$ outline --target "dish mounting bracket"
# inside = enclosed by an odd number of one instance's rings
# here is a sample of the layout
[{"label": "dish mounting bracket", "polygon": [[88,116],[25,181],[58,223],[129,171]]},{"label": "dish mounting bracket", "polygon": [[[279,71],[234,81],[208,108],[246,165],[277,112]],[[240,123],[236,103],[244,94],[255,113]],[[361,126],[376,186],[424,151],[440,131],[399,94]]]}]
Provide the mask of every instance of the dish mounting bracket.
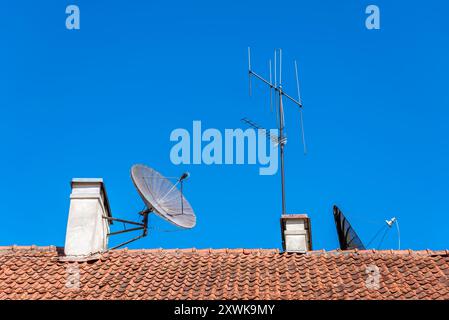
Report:
[{"label": "dish mounting bracket", "polygon": [[108,250],[113,250],[121,247],[135,241],[140,239],[148,235],[148,215],[154,210],[151,208],[146,208],[138,213],[143,217],[142,222],[138,222],[110,217],[102,217],[109,221],[114,221],[121,222],[127,224],[135,225],[138,226],[130,229],[126,229],[119,231],[108,233],[108,236],[111,236],[125,233],[135,231],[142,230],[142,234],[131,239],[127,241],[121,243]]}]

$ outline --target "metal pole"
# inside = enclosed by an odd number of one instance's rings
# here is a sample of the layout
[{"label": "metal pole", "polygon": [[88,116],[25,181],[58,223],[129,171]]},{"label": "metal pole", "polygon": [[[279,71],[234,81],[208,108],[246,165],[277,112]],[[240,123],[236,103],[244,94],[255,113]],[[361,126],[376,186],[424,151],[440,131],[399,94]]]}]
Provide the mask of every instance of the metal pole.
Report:
[{"label": "metal pole", "polygon": [[[148,232],[148,214],[150,213],[146,213],[144,214],[143,223],[144,227],[143,236],[147,236]],[[152,211],[153,210],[149,211],[152,212]]]},{"label": "metal pole", "polygon": [[252,87],[251,84],[251,56],[250,47],[248,47],[248,73],[249,89],[249,96],[251,96]]},{"label": "metal pole", "polygon": [[285,143],[283,134],[284,122],[284,115],[282,99],[283,92],[282,91],[282,87],[279,87],[279,135],[280,143],[279,141],[280,149],[281,171],[281,177],[282,199],[282,215],[286,215],[285,187],[284,163],[284,147]]},{"label": "metal pole", "polygon": [[125,245],[140,239],[146,236],[144,235],[139,235],[132,239],[122,243],[112,248],[108,249],[109,250],[114,250]]},{"label": "metal pole", "polygon": [[102,217],[105,219],[111,221],[116,221],[128,224],[138,225],[139,226],[143,226],[143,223],[140,223],[132,221],[121,219],[109,217]]},{"label": "metal pole", "polygon": [[121,231],[113,232],[109,233],[108,236],[116,235],[128,232],[131,232],[139,230],[143,230],[144,228],[143,226],[141,227],[134,228],[122,230]]}]

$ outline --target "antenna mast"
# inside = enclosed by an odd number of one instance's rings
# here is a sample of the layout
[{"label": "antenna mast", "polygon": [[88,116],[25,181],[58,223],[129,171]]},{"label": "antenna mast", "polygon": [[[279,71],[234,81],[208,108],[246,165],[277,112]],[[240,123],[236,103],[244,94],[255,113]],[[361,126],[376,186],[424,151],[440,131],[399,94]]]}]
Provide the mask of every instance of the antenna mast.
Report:
[{"label": "antenna mast", "polygon": [[[250,95],[251,93],[251,76],[252,76],[269,86],[270,94],[270,107],[271,105],[271,100],[272,90],[274,90],[276,98],[279,99],[278,109],[279,115],[279,128],[278,126],[279,134],[278,141],[279,141],[281,168],[281,179],[282,201],[282,215],[286,215],[285,185],[284,151],[286,142],[286,138],[284,135],[284,128],[285,124],[284,113],[283,97],[285,97],[296,105],[302,111],[303,106],[300,97],[297,67],[296,60],[295,63],[295,68],[298,93],[298,98],[297,100],[293,98],[284,91],[282,85],[282,50],[280,49],[274,51],[274,83],[271,82],[271,59],[269,64],[270,68],[270,80],[268,81],[252,70],[251,63],[251,56],[250,47],[248,47],[248,70],[250,89]],[[304,152],[306,152],[302,116],[301,112],[301,124],[302,139],[304,146]],[[277,69],[277,63],[279,63],[279,67]],[[277,77],[277,70],[279,74]],[[279,83],[276,81],[279,80]]]}]

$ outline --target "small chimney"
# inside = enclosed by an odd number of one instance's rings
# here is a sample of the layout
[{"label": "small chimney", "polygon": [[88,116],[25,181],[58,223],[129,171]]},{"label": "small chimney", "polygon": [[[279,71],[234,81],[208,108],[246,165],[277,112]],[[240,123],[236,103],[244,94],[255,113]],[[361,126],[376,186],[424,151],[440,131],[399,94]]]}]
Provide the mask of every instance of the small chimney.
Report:
[{"label": "small chimney", "polygon": [[72,191],[70,197],[70,207],[69,211],[64,252],[67,257],[77,259],[87,258],[107,250],[109,227],[110,222],[103,217],[111,217],[111,213],[107,196],[104,184],[102,178],[86,179],[77,178],[72,180],[71,185]]},{"label": "small chimney", "polygon": [[280,220],[281,224],[282,240],[283,250],[287,252],[295,252],[304,253],[308,251],[312,250],[311,233],[311,229],[310,220],[306,214],[292,214],[290,215],[282,215]]}]

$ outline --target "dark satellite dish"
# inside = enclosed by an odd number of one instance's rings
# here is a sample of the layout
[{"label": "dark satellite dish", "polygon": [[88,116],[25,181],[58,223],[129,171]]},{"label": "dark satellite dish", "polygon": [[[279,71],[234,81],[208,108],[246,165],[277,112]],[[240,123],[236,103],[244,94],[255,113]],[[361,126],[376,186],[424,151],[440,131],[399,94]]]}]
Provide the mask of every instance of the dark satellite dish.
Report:
[{"label": "dark satellite dish", "polygon": [[337,206],[333,206],[333,213],[335,221],[339,242],[341,250],[349,250],[354,249],[365,250],[365,246],[363,244],[361,240],[349,222],[341,211]]},{"label": "dark satellite dish", "polygon": [[[137,226],[133,228],[109,233],[108,236],[120,234],[133,231],[142,230],[142,234],[135,237],[110,249],[116,249],[144,237],[148,234],[148,214],[154,213],[171,223],[182,228],[193,228],[196,224],[196,217],[191,206],[185,198],[183,194],[183,181],[189,177],[189,173],[183,173],[177,180],[175,184],[171,183],[168,179],[155,170],[144,165],[138,164],[131,167],[131,178],[137,190],[145,204],[146,208],[138,213],[142,216],[142,222],[138,222],[110,217],[103,217],[110,221],[116,221]],[[179,183],[180,191],[176,188]]]},{"label": "dark satellite dish", "polygon": [[[184,196],[182,190],[182,183],[190,174],[184,173],[174,184],[155,170],[140,164],[132,166],[131,173],[131,177],[135,186],[144,202],[150,210],[169,222],[177,226],[184,228],[193,228],[196,223],[196,218],[192,208]],[[181,191],[176,188],[177,184],[181,184]]]}]

